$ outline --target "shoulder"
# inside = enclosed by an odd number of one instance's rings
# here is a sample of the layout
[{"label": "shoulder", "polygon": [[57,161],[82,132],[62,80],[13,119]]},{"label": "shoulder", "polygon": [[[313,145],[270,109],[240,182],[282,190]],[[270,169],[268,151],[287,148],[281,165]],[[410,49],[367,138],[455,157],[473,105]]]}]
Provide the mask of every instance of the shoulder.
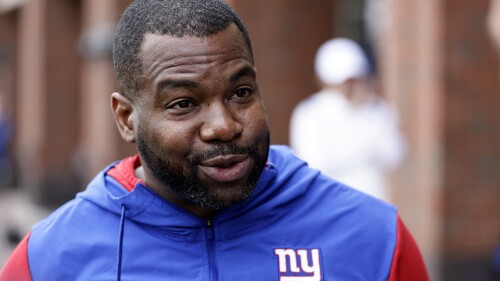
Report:
[{"label": "shoulder", "polygon": [[307,163],[297,157],[293,151],[288,146],[280,146],[272,145],[268,162],[277,170],[277,174],[274,184],[284,191],[279,197],[289,196],[298,204],[311,204],[311,213],[321,213],[332,216],[340,216],[351,221],[356,221],[358,226],[364,223],[370,224],[375,222],[379,222],[395,235],[397,219],[397,211],[396,207],[359,191],[321,173],[318,170],[310,168]]},{"label": "shoulder", "polygon": [[0,272],[0,281],[10,281],[14,280],[19,281],[30,281],[32,280],[28,263],[28,251],[27,247],[30,234],[29,232],[14,250],[9,258],[1,269]]},{"label": "shoulder", "polygon": [[106,256],[116,245],[108,243],[118,230],[118,219],[114,217],[108,212],[104,212],[103,209],[88,201],[80,198],[76,198],[57,209],[49,217],[35,225],[32,229],[28,245],[28,257],[30,270],[33,276],[50,276],[56,272],[61,279],[69,278],[79,271],[96,253],[101,253]]},{"label": "shoulder", "polygon": [[55,241],[69,239],[80,235],[79,229],[85,225],[90,221],[94,220],[99,215],[94,206],[86,201],[79,198],[76,198],[63,205],[54,211],[46,218],[33,226],[30,241],[30,249],[37,250],[41,248],[45,248],[47,241]]},{"label": "shoulder", "polygon": [[332,180],[328,177],[323,175],[318,178],[316,186],[320,187],[324,186],[325,190],[318,195],[318,200],[326,212],[330,206],[330,211],[338,222],[345,223],[345,227],[358,231],[358,237],[365,237],[368,239],[372,239],[376,237],[390,241],[395,241],[398,212],[396,207],[390,204],[338,182],[330,183]]},{"label": "shoulder", "polygon": [[413,237],[403,222],[400,217],[398,217],[397,228],[397,243],[394,251],[391,268],[390,270],[389,281],[397,281],[401,280],[410,281],[428,281],[429,277],[420,251]]}]

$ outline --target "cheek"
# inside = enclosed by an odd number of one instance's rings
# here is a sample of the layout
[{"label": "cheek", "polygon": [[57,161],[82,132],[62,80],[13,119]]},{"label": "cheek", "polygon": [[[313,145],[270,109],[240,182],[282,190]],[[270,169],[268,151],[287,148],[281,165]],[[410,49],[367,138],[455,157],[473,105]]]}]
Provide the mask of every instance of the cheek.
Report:
[{"label": "cheek", "polygon": [[264,107],[261,105],[254,108],[246,114],[245,118],[246,126],[246,130],[251,134],[253,138],[259,138],[267,134],[268,128],[268,122],[266,112]]},{"label": "cheek", "polygon": [[151,136],[152,144],[156,146],[164,155],[168,155],[171,157],[178,158],[186,157],[190,153],[196,133],[194,131],[189,125],[183,123],[181,124],[177,122],[158,122],[150,128],[151,130]]}]

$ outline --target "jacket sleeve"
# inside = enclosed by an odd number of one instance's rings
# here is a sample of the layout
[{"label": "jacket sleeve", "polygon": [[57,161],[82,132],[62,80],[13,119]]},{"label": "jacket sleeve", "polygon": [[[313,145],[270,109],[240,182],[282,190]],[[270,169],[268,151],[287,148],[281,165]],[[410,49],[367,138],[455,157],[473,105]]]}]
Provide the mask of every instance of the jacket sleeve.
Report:
[{"label": "jacket sleeve", "polygon": [[414,239],[398,215],[397,226],[397,242],[393,257],[390,274],[388,281],[429,281],[429,277],[421,254]]},{"label": "jacket sleeve", "polygon": [[28,261],[28,241],[31,234],[32,233],[28,233],[14,250],[2,269],[0,273],[0,281],[32,281]]}]

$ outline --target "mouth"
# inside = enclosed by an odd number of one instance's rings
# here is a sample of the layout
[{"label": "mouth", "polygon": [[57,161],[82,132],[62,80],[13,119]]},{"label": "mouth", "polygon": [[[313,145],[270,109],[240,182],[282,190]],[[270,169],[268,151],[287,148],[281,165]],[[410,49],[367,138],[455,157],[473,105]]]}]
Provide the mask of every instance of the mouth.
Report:
[{"label": "mouth", "polygon": [[216,182],[233,182],[241,179],[248,175],[251,168],[251,160],[248,154],[230,154],[228,155],[223,155],[208,159],[201,162],[199,166],[202,173],[207,177],[212,180]]}]

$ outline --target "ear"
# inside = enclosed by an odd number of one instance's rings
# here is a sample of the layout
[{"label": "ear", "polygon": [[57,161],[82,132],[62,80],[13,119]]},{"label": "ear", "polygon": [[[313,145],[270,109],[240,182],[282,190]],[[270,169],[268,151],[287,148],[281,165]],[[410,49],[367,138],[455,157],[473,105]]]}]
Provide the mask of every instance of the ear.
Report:
[{"label": "ear", "polygon": [[112,112],[114,116],[117,126],[122,138],[126,141],[130,143],[135,143],[135,128],[137,127],[136,122],[136,111],[133,103],[126,97],[120,93],[114,92],[111,96],[111,102]]}]

